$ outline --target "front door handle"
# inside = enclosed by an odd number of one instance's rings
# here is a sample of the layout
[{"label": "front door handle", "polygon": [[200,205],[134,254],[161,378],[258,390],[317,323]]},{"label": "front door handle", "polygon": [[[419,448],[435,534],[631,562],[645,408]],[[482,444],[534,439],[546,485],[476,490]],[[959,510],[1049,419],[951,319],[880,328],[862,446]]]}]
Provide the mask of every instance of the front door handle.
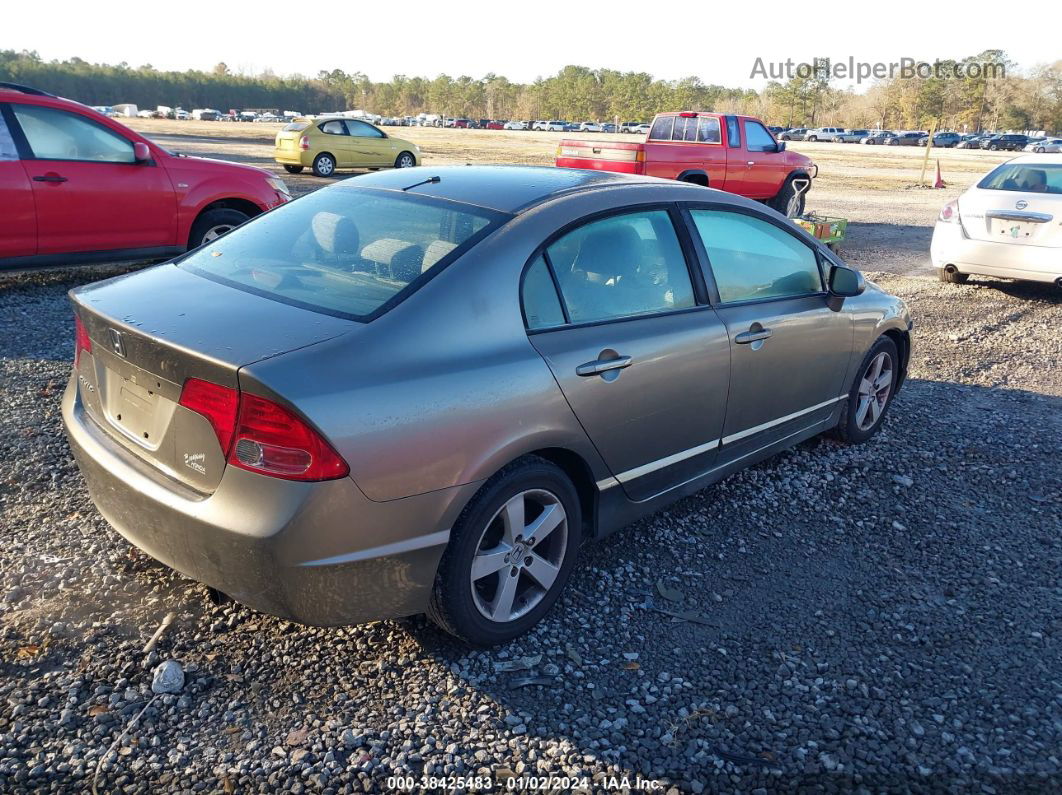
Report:
[{"label": "front door handle", "polygon": [[68,178],[55,174],[49,174],[45,175],[32,177],[33,181],[42,182],[60,183],[63,182],[68,181]]},{"label": "front door handle", "polygon": [[752,166],[755,165],[755,161],[750,160],[746,162],[748,166]]},{"label": "front door handle", "polygon": [[632,364],[632,356],[617,356],[619,357],[608,359],[600,359],[579,365],[576,369],[576,375],[584,377],[599,375],[614,370],[622,369],[628,367]]},{"label": "front door handle", "polygon": [[734,341],[739,344],[748,344],[767,339],[772,336],[773,332],[770,328],[759,328],[761,329],[746,331],[735,336]]}]

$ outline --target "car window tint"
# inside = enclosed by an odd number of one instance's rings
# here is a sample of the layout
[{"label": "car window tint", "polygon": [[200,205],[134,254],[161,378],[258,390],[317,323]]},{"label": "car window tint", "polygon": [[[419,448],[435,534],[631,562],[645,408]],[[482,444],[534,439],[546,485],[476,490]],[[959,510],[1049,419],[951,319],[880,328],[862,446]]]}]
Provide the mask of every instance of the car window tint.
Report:
[{"label": "car window tint", "polygon": [[697,120],[698,124],[697,141],[705,143],[720,143],[721,139],[719,119],[715,117],[702,117]]},{"label": "car window tint", "polygon": [[131,163],[135,162],[132,142],[121,136],[88,119],[72,113],[47,107],[13,104],[12,108],[29,144],[34,157],[42,159],[55,159],[121,163]]},{"label": "car window tint", "polygon": [[338,120],[333,120],[322,123],[318,128],[324,133],[332,135],[346,135],[346,129],[342,121]]},{"label": "car window tint", "polygon": [[796,237],[764,220],[739,213],[710,210],[692,210],[691,214],[705,247],[722,301],[730,302],[802,295],[822,292],[823,286],[815,252]]},{"label": "car window tint", "polygon": [[776,148],[775,140],[770,134],[760,123],[746,119],[745,126],[745,132],[748,151],[774,151]]},{"label": "car window tint", "polygon": [[691,307],[695,304],[689,272],[673,226],[667,211],[659,210],[618,215],[589,223],[569,233],[550,246],[547,250],[572,322],[590,322]]},{"label": "car window tint", "polygon": [[3,115],[0,115],[0,161],[10,160],[14,160],[18,159],[18,154],[14,142]]},{"label": "car window tint", "polygon": [[653,124],[649,137],[650,140],[661,140],[666,141],[671,140],[673,127],[675,118],[671,116],[664,116],[656,119]]},{"label": "car window tint", "polygon": [[982,189],[1039,193],[1062,194],[1062,164],[1052,163],[1027,163],[1025,164],[1003,164],[988,174],[977,186]]},{"label": "car window tint", "polygon": [[544,258],[540,255],[528,269],[525,275],[522,290],[522,298],[524,313],[528,329],[540,329],[563,325],[565,321],[559,297]]},{"label": "car window tint", "polygon": [[350,135],[356,137],[379,138],[384,135],[381,131],[369,124],[361,121],[352,120],[348,120],[347,125]]},{"label": "car window tint", "polygon": [[285,302],[356,319],[368,316],[404,291],[422,275],[451,262],[507,216],[492,211],[438,200],[368,189],[338,187],[319,191],[280,207],[206,245],[182,260],[180,266],[205,276]]}]

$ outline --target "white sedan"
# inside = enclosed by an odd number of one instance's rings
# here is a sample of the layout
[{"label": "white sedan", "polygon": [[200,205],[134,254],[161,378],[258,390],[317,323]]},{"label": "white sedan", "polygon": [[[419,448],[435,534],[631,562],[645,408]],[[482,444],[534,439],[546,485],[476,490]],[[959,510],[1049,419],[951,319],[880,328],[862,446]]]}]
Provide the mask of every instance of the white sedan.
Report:
[{"label": "white sedan", "polygon": [[1029,143],[1025,148],[1025,151],[1040,153],[1057,153],[1062,152],[1062,138],[1048,138]]},{"label": "white sedan", "polygon": [[997,167],[959,197],[943,206],[935,227],[931,245],[931,258],[942,282],[964,283],[971,274],[1062,284],[1062,155],[1032,154],[1017,157]]}]

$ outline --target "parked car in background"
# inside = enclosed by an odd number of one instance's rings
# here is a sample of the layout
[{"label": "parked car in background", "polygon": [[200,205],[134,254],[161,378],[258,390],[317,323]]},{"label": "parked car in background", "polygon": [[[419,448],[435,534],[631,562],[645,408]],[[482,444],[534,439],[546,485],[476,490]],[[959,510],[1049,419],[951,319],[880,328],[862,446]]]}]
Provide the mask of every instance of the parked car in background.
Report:
[{"label": "parked car in background", "polygon": [[567,130],[569,123],[563,120],[544,120],[535,123],[534,129],[539,131],[558,132],[563,132]]},{"label": "parked car in background", "polygon": [[805,140],[808,130],[805,128],[795,128],[784,131],[778,138],[783,141],[801,141]]},{"label": "parked car in background", "polygon": [[777,137],[787,130],[784,127],[775,125],[776,126],[768,126],[767,129],[773,134]]},{"label": "parked car in background", "polygon": [[[958,132],[945,131],[933,134],[933,147],[950,148],[957,146],[961,141],[962,137]],[[918,146],[927,146],[930,137],[926,135],[920,138],[918,142]]]},{"label": "parked car in background", "polygon": [[683,184],[628,176],[537,168],[472,166],[373,174],[331,185],[243,227],[183,260],[73,290],[76,359],[62,402],[62,423],[91,498],[118,533],[163,563],[256,609],[313,625],[342,625],[422,613],[452,635],[478,647],[504,643],[530,630],[550,610],[572,574],[582,545],[797,444],[827,431],[846,444],[864,443],[878,432],[908,371],[911,319],[904,302],[871,285],[812,237],[757,203]]},{"label": "parked car in background", "polygon": [[619,133],[635,133],[637,128],[643,123],[639,122],[630,121],[628,122],[624,122],[620,124],[619,129]]},{"label": "parked car in background", "polygon": [[988,137],[981,142],[981,148],[993,151],[1020,151],[1028,144],[1028,137],[1022,134],[999,134]]},{"label": "parked car in background", "polygon": [[979,134],[965,134],[961,136],[960,141],[956,144],[956,148],[963,149],[980,149],[980,141],[983,136]]},{"label": "parked car in background", "polygon": [[500,130],[505,129],[505,122],[501,120],[488,120],[485,125],[485,129],[496,130]]},{"label": "parked car in background", "polygon": [[842,143],[857,143],[870,134],[870,131],[865,129],[855,129],[853,130],[847,130],[844,132],[836,135],[832,138],[833,142]]},{"label": "parked car in background", "polygon": [[506,130],[515,130],[519,131],[528,130],[528,122],[517,120],[512,120],[505,123],[502,127]]},{"label": "parked car in background", "polygon": [[155,259],[174,256],[220,236],[254,216],[290,200],[290,193],[283,181],[256,167],[172,153],[118,122],[83,105],[28,87],[0,82],[0,206],[4,211],[0,230],[0,267]]},{"label": "parked car in background", "polygon": [[942,281],[961,284],[972,274],[1054,283],[1062,288],[1062,226],[1057,222],[1062,215],[1062,156],[1049,154],[1030,154],[1017,157],[995,168],[957,199],[947,203],[942,209],[935,227],[931,245],[931,259]]},{"label": "parked car in background", "polygon": [[612,123],[604,123],[602,126],[602,132],[609,133],[616,133],[617,129],[616,125]]},{"label": "parked car in background", "polygon": [[802,213],[806,194],[818,169],[806,155],[786,150],[786,145],[776,141],[760,120],[751,117],[697,112],[671,112],[657,115],[645,142],[630,142],[614,139],[603,141],[580,139],[563,139],[557,148],[556,166],[662,177],[712,187],[764,201],[783,214],[793,216]]},{"label": "parked car in background", "polygon": [[174,118],[177,120],[187,120],[190,118],[190,114],[186,111],[180,108],[174,109]]},{"label": "parked car in background", "polygon": [[917,146],[920,139],[927,134],[923,131],[907,131],[898,133],[892,137],[886,139],[884,143],[891,146]]},{"label": "parked car in background", "polygon": [[603,126],[597,122],[588,122],[582,122],[578,127],[578,131],[583,132],[604,132]]},{"label": "parked car in background", "polygon": [[1026,145],[1025,151],[1030,151],[1038,153],[1057,153],[1062,151],[1062,138],[1046,138]]},{"label": "parked car in background", "polygon": [[838,127],[822,127],[818,128],[808,129],[804,140],[811,142],[822,141],[832,141],[834,137],[845,132],[844,128]]},{"label": "parked car in background", "polygon": [[450,126],[457,129],[475,129],[477,126],[473,120],[465,118],[458,118],[453,120],[453,122]]},{"label": "parked car in background", "polygon": [[421,156],[419,147],[412,142],[391,136],[375,126],[363,120],[347,118],[297,119],[284,126],[277,134],[275,140],[275,161],[280,164],[290,173],[297,174],[309,166],[316,177],[331,177],[337,169],[364,168],[409,168],[420,164]]},{"label": "parked car in background", "polygon": [[877,131],[869,131],[869,134],[860,139],[860,144],[873,145],[882,145],[887,143],[888,139],[895,137],[897,135],[895,132],[887,130],[879,130]]}]

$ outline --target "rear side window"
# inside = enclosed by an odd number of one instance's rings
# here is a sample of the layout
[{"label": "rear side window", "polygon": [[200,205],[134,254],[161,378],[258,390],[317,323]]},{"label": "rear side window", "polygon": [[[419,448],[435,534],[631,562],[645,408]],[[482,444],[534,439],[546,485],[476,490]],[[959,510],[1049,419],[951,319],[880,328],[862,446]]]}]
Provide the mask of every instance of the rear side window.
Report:
[{"label": "rear side window", "polygon": [[346,129],[342,120],[331,120],[323,123],[319,125],[319,129],[326,134],[337,135],[346,135]]},{"label": "rear side window", "polygon": [[978,183],[978,189],[996,190],[1054,194],[1062,194],[1062,164],[1044,163],[1028,163],[1026,164],[1004,164],[996,168]]},{"label": "rear side window", "polygon": [[672,140],[677,141],[685,141],[692,142],[696,141],[697,122],[697,118],[693,117],[676,117],[674,121]]},{"label": "rear side window", "polygon": [[815,252],[796,237],[761,219],[733,212],[710,210],[692,210],[691,214],[705,247],[722,303],[798,296],[822,292],[823,286]]},{"label": "rear side window", "polygon": [[670,141],[672,138],[672,133],[675,117],[669,116],[657,117],[654,122],[649,135],[650,140]]},{"label": "rear side window", "polygon": [[338,186],[320,190],[277,209],[193,252],[180,262],[180,267],[220,282],[293,305],[357,320],[371,319],[415,290],[430,274],[454,260],[509,217],[503,214],[421,196],[395,195],[388,191]]},{"label": "rear side window", "polygon": [[52,108],[32,105],[12,104],[12,109],[24,133],[35,158],[120,163],[135,163],[135,158],[131,141],[88,119],[76,114]]},{"label": "rear side window", "polygon": [[563,325],[565,321],[561,303],[547,265],[543,257],[539,256],[528,269],[525,275],[522,290],[522,300],[527,328],[533,330]]},{"label": "rear side window", "polygon": [[694,294],[686,262],[668,213],[662,209],[613,216],[586,224],[569,233],[548,247],[547,252],[572,323],[592,322],[661,312],[695,306]]},{"label": "rear side window", "polygon": [[728,140],[728,146],[731,148],[740,148],[741,144],[739,121],[736,117],[727,116]]}]

